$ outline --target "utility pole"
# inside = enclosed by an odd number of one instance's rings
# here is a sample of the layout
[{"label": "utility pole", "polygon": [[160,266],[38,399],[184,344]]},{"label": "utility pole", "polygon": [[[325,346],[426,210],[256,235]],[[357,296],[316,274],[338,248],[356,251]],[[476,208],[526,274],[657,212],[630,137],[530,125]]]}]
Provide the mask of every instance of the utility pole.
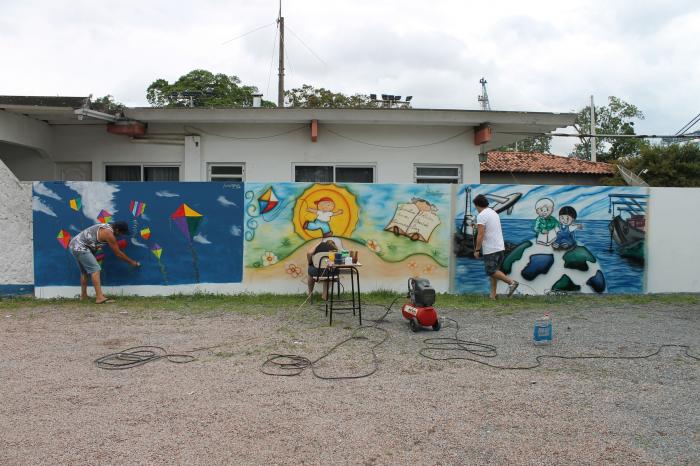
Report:
[{"label": "utility pole", "polygon": [[593,162],[596,162],[597,155],[596,138],[595,136],[596,132],[596,124],[595,115],[594,98],[592,94],[590,97],[590,134],[594,136],[591,139],[591,156],[590,160]]},{"label": "utility pole", "polygon": [[281,14],[281,0],[280,0],[279,7],[279,14],[277,19],[279,30],[279,54],[278,77],[278,107],[283,109],[284,105],[284,19]]}]

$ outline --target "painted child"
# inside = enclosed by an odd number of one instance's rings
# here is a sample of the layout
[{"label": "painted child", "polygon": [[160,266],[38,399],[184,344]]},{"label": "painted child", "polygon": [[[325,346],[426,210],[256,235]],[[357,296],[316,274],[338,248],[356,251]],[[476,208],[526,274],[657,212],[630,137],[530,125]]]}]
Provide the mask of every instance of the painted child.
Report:
[{"label": "painted child", "polygon": [[305,221],[302,227],[306,230],[311,231],[321,230],[323,238],[332,236],[332,231],[329,223],[331,218],[334,216],[341,215],[343,212],[342,208],[334,212],[335,204],[331,198],[327,197],[324,197],[316,201],[316,209],[306,207],[307,212],[316,214],[316,218],[312,221]]},{"label": "painted child", "polygon": [[563,206],[559,211],[559,226],[556,232],[556,237],[551,246],[555,249],[570,249],[575,247],[577,245],[574,231],[583,229],[583,224],[573,224],[577,217],[577,211],[571,206]]},{"label": "painted child", "polygon": [[554,202],[548,198],[542,198],[537,201],[535,208],[538,217],[535,222],[534,229],[537,234],[537,244],[549,246],[555,241],[555,230],[559,227],[559,223],[552,215],[554,208]]}]

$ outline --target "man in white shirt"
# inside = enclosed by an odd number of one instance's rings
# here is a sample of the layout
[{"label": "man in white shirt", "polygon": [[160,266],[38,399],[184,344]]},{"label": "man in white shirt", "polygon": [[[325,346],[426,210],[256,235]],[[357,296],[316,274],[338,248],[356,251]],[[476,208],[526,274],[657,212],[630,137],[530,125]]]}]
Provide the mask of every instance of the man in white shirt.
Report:
[{"label": "man in white shirt", "polygon": [[478,195],[472,200],[478,212],[477,219],[477,225],[478,231],[474,249],[474,257],[478,259],[482,250],[486,274],[489,276],[491,284],[490,295],[491,299],[496,299],[497,282],[500,280],[508,284],[508,297],[512,296],[519,284],[517,281],[513,280],[500,270],[503,263],[505,247],[499,216],[493,209],[489,208],[489,203],[487,198],[483,195]]}]

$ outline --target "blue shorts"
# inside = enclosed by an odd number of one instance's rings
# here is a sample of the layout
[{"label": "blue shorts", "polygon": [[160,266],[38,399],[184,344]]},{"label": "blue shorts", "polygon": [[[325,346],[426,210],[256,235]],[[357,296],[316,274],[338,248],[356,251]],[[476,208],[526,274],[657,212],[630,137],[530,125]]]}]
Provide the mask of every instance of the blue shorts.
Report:
[{"label": "blue shorts", "polygon": [[93,273],[101,271],[101,268],[97,261],[95,257],[91,252],[87,251],[77,251],[71,249],[71,252],[74,257],[75,258],[81,273],[89,275]]}]

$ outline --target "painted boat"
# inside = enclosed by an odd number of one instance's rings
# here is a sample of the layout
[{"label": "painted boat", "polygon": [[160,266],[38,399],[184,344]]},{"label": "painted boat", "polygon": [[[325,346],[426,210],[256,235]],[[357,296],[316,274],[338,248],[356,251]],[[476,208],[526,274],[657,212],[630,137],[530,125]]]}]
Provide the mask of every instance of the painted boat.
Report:
[{"label": "painted boat", "polygon": [[[460,230],[455,235],[454,239],[455,243],[454,251],[456,256],[461,257],[473,257],[476,237],[476,215],[472,215],[471,188],[466,188],[466,195],[465,213]],[[497,214],[505,211],[507,215],[511,215],[514,205],[522,198],[522,193],[512,193],[505,196],[502,196],[489,193],[484,195],[490,202],[490,206]],[[506,241],[504,242],[506,255],[518,245],[510,242]]]},{"label": "painted boat", "polygon": [[644,262],[645,258],[646,210],[648,195],[638,194],[609,194],[609,211],[612,215],[612,219],[609,224],[609,229],[611,237],[611,250],[613,240],[617,245],[618,253],[623,257],[640,262]]}]

